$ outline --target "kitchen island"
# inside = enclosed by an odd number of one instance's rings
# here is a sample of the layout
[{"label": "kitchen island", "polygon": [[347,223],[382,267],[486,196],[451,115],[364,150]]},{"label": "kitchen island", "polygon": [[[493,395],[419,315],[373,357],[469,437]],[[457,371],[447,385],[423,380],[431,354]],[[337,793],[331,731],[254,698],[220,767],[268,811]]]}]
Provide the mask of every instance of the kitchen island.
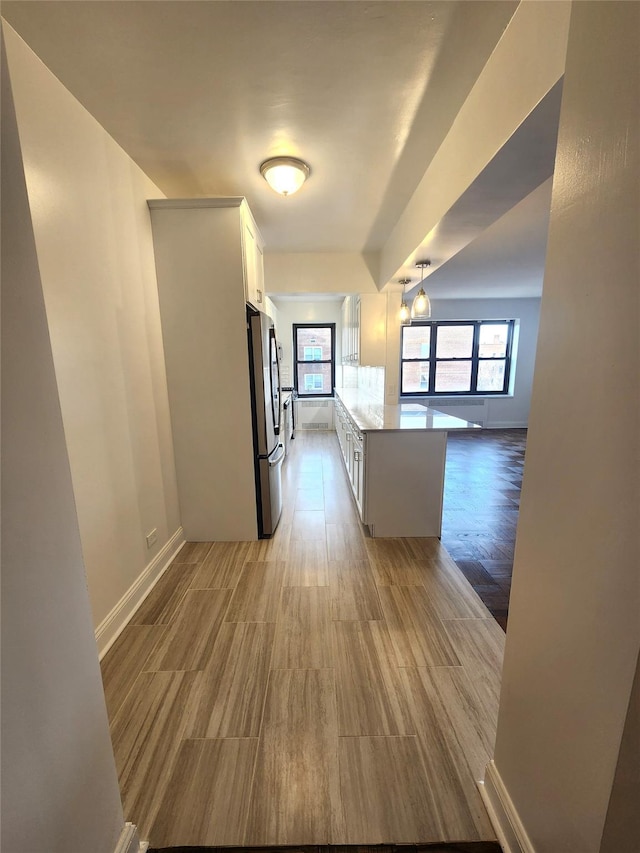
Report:
[{"label": "kitchen island", "polygon": [[367,393],[357,389],[335,388],[335,410],[336,428],[345,466],[361,519],[369,528],[372,537],[440,537],[441,531],[447,432],[455,430],[480,430],[478,425],[441,412],[419,402],[384,405]]}]

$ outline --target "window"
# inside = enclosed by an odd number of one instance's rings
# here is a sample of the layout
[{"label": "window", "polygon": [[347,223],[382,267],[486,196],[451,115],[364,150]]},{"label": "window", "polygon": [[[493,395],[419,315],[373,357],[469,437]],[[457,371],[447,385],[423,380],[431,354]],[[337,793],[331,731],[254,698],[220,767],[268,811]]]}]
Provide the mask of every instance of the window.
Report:
[{"label": "window", "polygon": [[426,321],[402,327],[401,360],[401,396],[415,396],[495,395],[508,393],[514,320],[482,320],[478,321]]},{"label": "window", "polygon": [[305,391],[314,391],[321,392],[323,388],[323,378],[322,374],[305,374],[304,377]]},{"label": "window", "polygon": [[335,379],[335,324],[330,324],[293,324],[294,371],[296,391],[300,397],[332,395]]},{"label": "window", "polygon": [[303,357],[305,361],[322,361],[322,346],[303,346],[304,353]]}]

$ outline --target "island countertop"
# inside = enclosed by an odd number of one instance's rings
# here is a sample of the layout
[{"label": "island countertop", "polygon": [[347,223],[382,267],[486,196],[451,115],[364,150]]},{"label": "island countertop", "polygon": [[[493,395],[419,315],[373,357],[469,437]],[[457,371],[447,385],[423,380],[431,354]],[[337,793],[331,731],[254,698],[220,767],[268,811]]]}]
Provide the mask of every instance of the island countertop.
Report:
[{"label": "island countertop", "polygon": [[381,431],[436,431],[445,432],[457,430],[469,430],[482,429],[478,425],[445,413],[419,402],[403,402],[393,405],[386,405],[379,403],[367,392],[357,389],[336,387],[334,392],[347,410],[355,424],[362,432]]}]

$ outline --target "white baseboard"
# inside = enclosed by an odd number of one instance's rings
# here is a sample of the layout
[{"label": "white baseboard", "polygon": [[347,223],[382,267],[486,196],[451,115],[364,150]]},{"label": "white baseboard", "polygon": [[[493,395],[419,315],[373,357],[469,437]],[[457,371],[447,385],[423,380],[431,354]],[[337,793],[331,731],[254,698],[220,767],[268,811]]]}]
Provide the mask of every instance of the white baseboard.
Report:
[{"label": "white baseboard", "polygon": [[479,782],[478,786],[486,809],[504,853],[535,853],[535,849],[527,833],[493,760],[486,766],[484,782]]},{"label": "white baseboard", "polygon": [[146,853],[149,846],[148,842],[140,842],[136,825],[127,822],[123,828],[114,853]]},{"label": "white baseboard", "polygon": [[142,572],[120,600],[100,624],[95,633],[100,661],[120,634],[135,611],[146,597],[167,568],[185,542],[183,529],[181,526]]}]

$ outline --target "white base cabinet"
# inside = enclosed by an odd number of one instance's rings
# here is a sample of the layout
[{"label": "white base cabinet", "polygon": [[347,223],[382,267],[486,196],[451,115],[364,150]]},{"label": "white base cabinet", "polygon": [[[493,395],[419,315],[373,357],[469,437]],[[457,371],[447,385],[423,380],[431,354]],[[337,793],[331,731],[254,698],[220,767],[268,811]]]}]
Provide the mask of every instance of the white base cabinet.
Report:
[{"label": "white base cabinet", "polygon": [[362,522],[368,525],[372,537],[440,537],[441,529],[447,435],[445,431],[429,430],[375,430],[361,431],[340,399],[336,398],[334,406],[336,431],[350,485]]}]

